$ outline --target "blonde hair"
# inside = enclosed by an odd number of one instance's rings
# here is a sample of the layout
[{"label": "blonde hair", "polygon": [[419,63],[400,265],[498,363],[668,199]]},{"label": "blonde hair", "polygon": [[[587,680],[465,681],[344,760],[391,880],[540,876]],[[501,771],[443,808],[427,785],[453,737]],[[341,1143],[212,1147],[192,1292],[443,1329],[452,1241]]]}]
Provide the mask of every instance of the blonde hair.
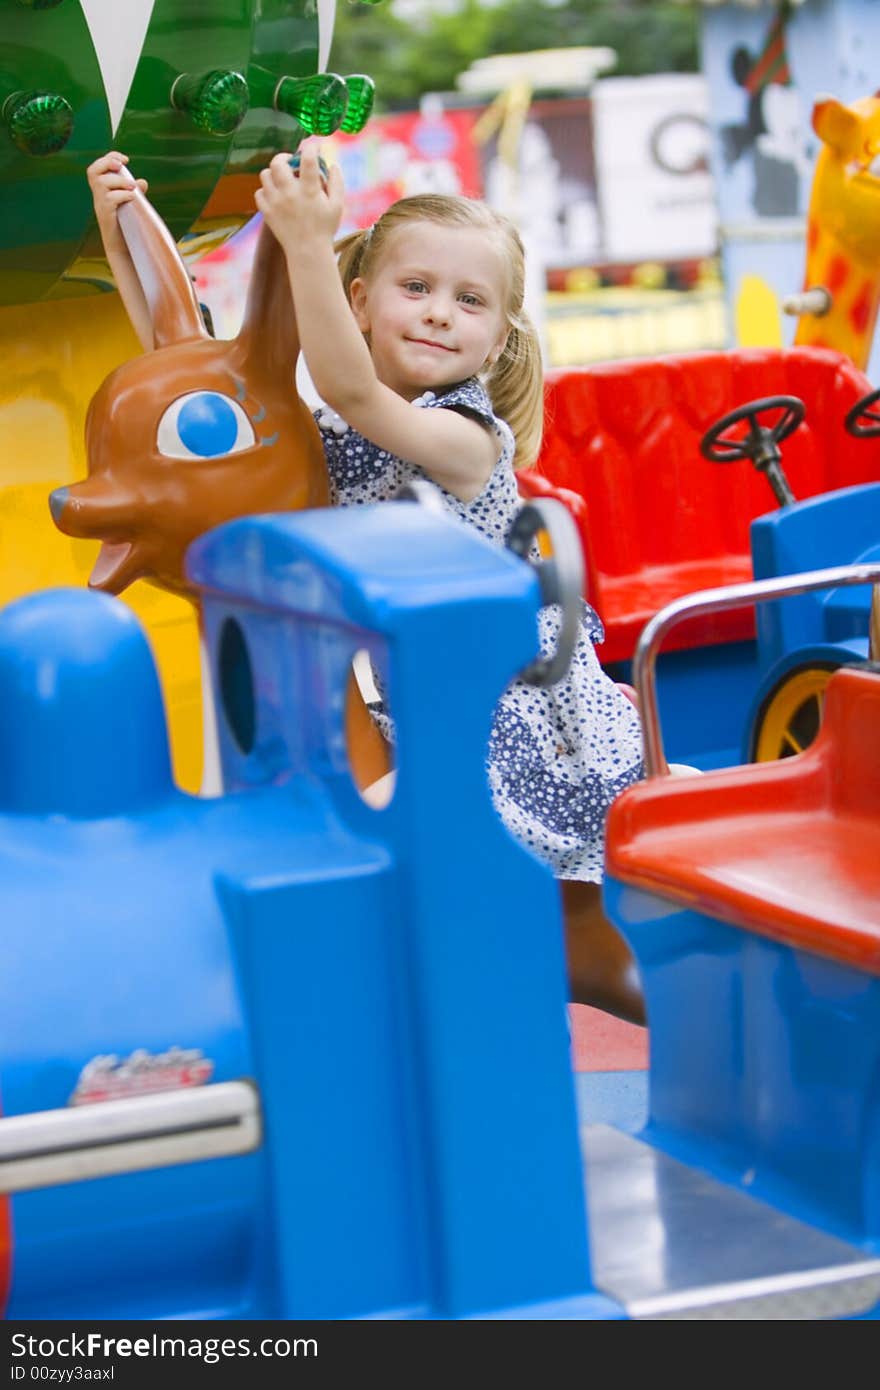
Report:
[{"label": "blonde hair", "polygon": [[391,205],[371,228],[351,234],[336,243],[340,271],[347,298],[354,279],[369,276],[392,232],[409,221],[428,221],[447,226],[475,228],[497,236],[507,271],[507,292],[505,315],[509,330],[506,344],[497,361],[480,375],[496,414],[510,426],[516,445],[514,468],[525,468],[535,463],[540,449],[543,425],[543,368],[539,338],[523,307],[525,280],[525,257],[522,241],[513,223],[483,202],[459,196],[427,194],[404,198]]}]

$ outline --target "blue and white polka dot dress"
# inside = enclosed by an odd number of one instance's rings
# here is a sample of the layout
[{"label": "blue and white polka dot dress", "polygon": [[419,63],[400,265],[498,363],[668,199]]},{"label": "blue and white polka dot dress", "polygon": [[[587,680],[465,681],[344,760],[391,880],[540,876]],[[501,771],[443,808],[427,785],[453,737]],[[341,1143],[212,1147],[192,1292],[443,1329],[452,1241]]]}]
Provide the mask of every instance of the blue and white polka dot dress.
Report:
[{"label": "blue and white polka dot dress", "polygon": [[[515,681],[503,694],[496,709],[486,765],[494,804],[508,829],[562,878],[600,882],[603,876],[604,830],[608,809],[619,792],[643,775],[641,732],[636,709],[600,668],[592,642],[602,640],[602,626],[595,612],[585,602],[583,630],[567,676],[547,690]],[[500,545],[521,502],[512,465],[515,444],[509,427],[495,416],[487,394],[475,378],[436,396],[429,392],[417,402],[425,407],[456,408],[484,422],[502,441],[502,453],[482,493],[468,504],[439,488],[448,510]],[[403,483],[427,477],[421,469],[377,448],[326,408],[316,413],[326,456],[334,502],[343,505],[367,504],[391,498]],[[558,608],[542,609],[539,624],[541,652],[547,657],[555,648],[559,626]]]}]

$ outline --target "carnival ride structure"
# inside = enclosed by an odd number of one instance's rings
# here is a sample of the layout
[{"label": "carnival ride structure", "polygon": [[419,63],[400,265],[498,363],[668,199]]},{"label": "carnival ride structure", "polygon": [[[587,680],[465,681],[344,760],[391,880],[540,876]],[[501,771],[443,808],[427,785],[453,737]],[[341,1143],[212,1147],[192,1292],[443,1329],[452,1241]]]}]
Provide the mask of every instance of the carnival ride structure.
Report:
[{"label": "carnival ride structure", "polygon": [[[743,761],[787,757],[804,751],[818,734],[829,676],[840,667],[880,656],[877,594],[871,587],[813,590],[758,608],[756,632],[759,680],[744,727]],[[871,483],[841,488],[798,503],[782,468],[781,443],[804,421],[805,405],[795,397],[775,397],[748,403],[722,418],[705,436],[701,446],[705,457],[724,464],[746,458],[767,477],[780,509],[756,519],[750,527],[754,578],[769,579],[832,565],[868,563],[880,557],[880,484]],[[880,433],[876,408],[880,393],[874,390],[851,406],[844,421],[846,430],[857,439],[876,440]]]},{"label": "carnival ride structure", "polygon": [[[870,1316],[880,1295],[880,1261],[873,1258],[874,1064],[870,1046],[837,1106],[850,1132],[862,1136],[840,1186],[822,1180],[818,1155],[827,1074],[800,1087],[841,989],[863,1001],[828,1065],[842,1072],[863,1022],[870,1023],[875,961],[869,927],[853,929],[872,891],[872,847],[852,834],[864,806],[826,796],[845,734],[867,721],[837,715],[797,767],[821,883],[834,881],[840,895],[816,892],[806,854],[777,854],[763,783],[754,802],[747,768],[686,780],[691,799],[652,779],[609,825],[609,908],[635,948],[650,1005],[652,1111],[639,1136],[589,1125],[578,1142],[564,1016],[559,898],[551,877],[494,818],[482,764],[493,704],[505,681],[533,660],[540,602],[559,595],[522,560],[413,502],[226,521],[189,546],[185,588],[198,596],[217,713],[224,794],[210,800],[185,796],[171,782],[158,692],[134,619],[100,596],[62,592],[22,600],[7,609],[9,887],[18,905],[16,931],[46,919],[44,941],[54,958],[98,975],[101,958],[115,958],[114,989],[54,1034],[51,1067],[38,1065],[35,1031],[68,998],[74,966],[43,976],[38,955],[13,948],[0,1172],[14,1205],[9,1316]],[[368,649],[385,673],[398,733],[397,781],[390,805],[371,809],[359,798],[346,719],[346,691],[356,650]],[[675,1101],[684,1043],[675,1002],[703,982],[702,945],[679,982],[670,960],[686,959],[691,917],[667,943],[664,931],[641,932],[648,909],[663,923],[682,901],[711,940],[729,918],[731,956],[693,1028],[710,1058],[715,1109]],[[800,402],[766,429],[755,402],[737,410],[750,432],[730,443],[728,417],[709,432],[706,449],[751,450],[780,487],[777,439],[799,423]],[[757,1009],[788,1040],[769,1085],[757,1065],[741,1087],[737,1038],[756,1025],[745,957],[763,963]],[[770,1011],[774,969],[808,975],[814,1028],[789,1026],[787,1010]],[[648,645],[682,606],[695,618],[742,609],[748,584],[680,599],[648,624]],[[819,373],[834,402],[858,385],[833,354],[808,354],[792,366]],[[707,844],[737,847],[732,891],[711,897],[704,881],[724,876],[705,847],[693,853],[695,819]],[[785,1139],[759,1122],[770,1090],[809,1159],[802,1172]],[[819,576],[838,594],[880,576],[880,563]],[[736,878],[749,844],[754,889],[746,913]],[[635,660],[651,752],[654,690]],[[70,935],[68,903],[88,901],[84,934]],[[58,1248],[57,1276],[50,1290],[44,1277],[47,1231]],[[101,1229],[82,1280],[82,1229]],[[713,1236],[709,1261],[693,1247],[695,1221]],[[749,488],[744,469],[716,470],[723,484]],[[859,395],[848,411],[851,428],[873,408]],[[757,834],[782,874],[781,885],[755,850]],[[687,1085],[698,1097],[710,1074],[693,1067]],[[762,596],[814,577],[764,581]],[[189,448],[214,419],[188,422]],[[844,842],[850,859],[838,869],[828,863]],[[76,730],[57,758],[60,728]],[[143,1245],[136,1274],[121,1267]]]},{"label": "carnival ride structure", "polygon": [[[228,519],[174,554],[201,608],[224,786],[215,798],[190,796],[173,777],[160,681],[138,617],[106,594],[37,584],[0,613],[0,854],[8,943],[0,1000],[4,1037],[0,1084],[0,1285],[8,1318],[513,1317],[872,1317],[879,1301],[876,749],[880,687],[870,667],[833,673],[819,737],[798,757],[667,780],[655,688],[656,652],[667,636],[678,689],[710,670],[688,703],[715,725],[736,744],[758,673],[748,603],[792,604],[829,586],[839,655],[869,606],[844,597],[880,579],[871,536],[851,535],[861,563],[749,583],[748,523],[767,509],[762,479],[700,459],[698,443],[724,412],[772,393],[804,399],[808,415],[786,444],[786,470],[801,501],[779,512],[775,531],[798,542],[797,518],[876,476],[874,447],[843,428],[871,408],[863,375],[836,352],[803,348],[601,368],[550,384],[554,414],[542,470],[522,485],[539,496],[558,484],[580,497],[592,597],[607,622],[606,660],[640,687],[651,775],[615,802],[609,824],[606,905],[638,955],[652,1027],[650,1121],[638,1136],[595,1124],[578,1134],[568,1050],[559,895],[550,873],[509,837],[493,812],[483,766],[493,707],[504,684],[532,663],[540,604],[559,594],[543,571],[414,502]],[[278,115],[289,57],[277,49],[282,19],[297,18],[304,70],[319,65],[310,6],[256,6],[239,67],[250,99],[240,147],[207,144],[236,207],[269,153],[300,135]],[[66,133],[82,219],[85,162],[108,146],[165,131],[227,141],[231,132],[181,133],[204,86],[178,71],[159,103],[150,87],[137,120],[93,131],[94,100],[44,101],[59,85],[3,103],[18,158],[34,131]],[[66,359],[64,392],[54,365],[20,434],[38,455],[39,419],[71,426],[107,370],[110,346],[83,372],[100,298],[4,309],[3,334],[27,347],[52,325],[36,356]],[[346,716],[352,655],[366,647],[386,673],[398,734],[397,784],[387,807],[369,807],[358,793]],[[179,6],[157,7],[131,91],[170,73]],[[39,294],[96,289],[70,259],[86,242],[72,232],[59,270],[44,219],[39,240]],[[43,542],[46,494],[78,473],[71,445],[38,483]],[[86,5],[57,10],[70,50],[84,53]],[[34,46],[56,8],[11,11]],[[240,82],[209,87],[225,111]],[[8,245],[3,286],[21,283]]]},{"label": "carnival ride structure", "polygon": [[[845,356],[824,348],[738,349],[605,364],[551,374],[547,397],[548,430],[536,472],[554,487],[577,495],[590,599],[603,619],[606,641],[597,648],[604,666],[621,681],[630,681],[637,637],[660,607],[696,591],[813,566],[809,545],[770,557],[768,536],[792,535],[795,521],[812,502],[828,564],[857,559],[868,544],[864,529],[848,534],[841,492],[873,483],[880,467],[876,441],[848,428],[859,405],[870,399],[871,383]],[[746,605],[692,616],[668,634],[658,661],[658,692],[672,759],[705,768],[737,763],[754,741],[767,672],[783,654],[774,626],[778,604],[760,617],[757,641],[754,608]],[[798,503],[765,520],[772,497],[763,473],[741,462],[723,466],[702,456],[702,440],[733,411],[743,411],[740,440],[750,433],[745,417],[771,394],[805,403],[804,417],[785,442],[785,472]],[[783,702],[793,719],[800,707],[792,690]],[[867,637],[867,611],[856,635]],[[777,709],[772,724],[781,738]]]},{"label": "carnival ride structure", "polygon": [[[0,749],[3,878],[8,914],[0,1174],[12,1239],[4,1251],[8,1317],[870,1317],[880,1298],[877,1240],[877,987],[874,745],[879,684],[870,669],[835,673],[821,736],[801,757],[674,780],[660,776],[650,663],[658,636],[675,617],[822,583],[838,587],[880,579],[880,563],[740,586],[666,607],[650,626],[636,660],[652,777],[618,798],[609,821],[607,905],[638,953],[651,1024],[651,1120],[638,1136],[593,1124],[578,1136],[569,1060],[558,892],[549,871],[509,837],[492,809],[482,761],[498,689],[532,658],[542,582],[531,565],[428,507],[395,502],[341,512],[325,509],[228,521],[190,547],[188,573],[202,595],[226,792],[206,800],[173,786],[158,682],[138,620],[115,599],[72,590],[39,593],[8,606],[0,621],[0,680],[9,713]],[[379,811],[360,799],[347,758],[343,696],[354,650],[382,646],[399,737],[394,798]],[[459,658],[437,665],[437,645]]]},{"label": "carnival ride structure", "polygon": [[[531,566],[423,507],[405,502],[343,512],[326,509],[230,522],[190,549],[190,577],[202,595],[226,792],[218,798],[189,797],[172,784],[160,694],[144,636],[130,611],[105,595],[67,590],[35,594],[5,609],[5,672],[23,701],[3,754],[3,882],[10,913],[0,1152],[15,1244],[4,1251],[11,1316],[451,1316],[572,1296],[578,1310],[612,1309],[590,1286],[564,1004],[565,992],[557,891],[551,875],[511,840],[492,810],[482,762],[496,690],[533,657],[540,582]],[[362,802],[350,773],[343,706],[351,655],[362,644],[385,644],[400,752],[394,800],[380,813]],[[507,1023],[486,1030],[485,972]],[[432,673],[438,643],[460,657]]]},{"label": "carnival ride structure", "polygon": [[[837,671],[829,682],[824,720],[816,740],[800,755],[669,782],[654,699],[653,666],[663,636],[683,616],[728,609],[744,598],[792,600],[825,587],[837,593],[878,580],[880,565],[874,562],[769,579],[691,597],[660,611],[639,642],[636,677],[645,710],[647,780],[613,805],[608,826],[606,905],[639,959],[652,1029],[650,1119],[641,1136],[668,1156],[725,1177],[739,1190],[874,1252],[877,1238],[878,921],[877,916],[877,673],[874,664]],[[741,1249],[729,1225],[727,1235],[735,1254],[720,1262],[721,1277],[735,1281]],[[804,1316],[784,1298],[780,1317]]]},{"label": "carnival ride structure", "polygon": [[[112,148],[123,150],[150,185],[150,194],[191,269],[200,255],[229,239],[252,218],[259,172],[280,149],[294,150],[307,134],[360,129],[370,114],[373,83],[361,73],[343,77],[328,71],[336,0],[216,0],[194,7],[179,0],[131,0],[117,7],[99,0],[3,0],[0,36],[0,179],[5,207],[0,234],[0,422],[3,444],[0,472],[0,601],[61,584],[83,584],[94,562],[94,545],[45,529],[46,492],[79,481],[85,475],[84,424],[87,405],[109,373],[140,350],[107,270],[84,171],[93,160]],[[137,583],[125,598],[146,623],[159,665],[170,718],[175,774],[185,787],[198,788],[202,774],[202,717],[198,637],[191,604],[146,583]]]},{"label": "carnival ride structure", "polygon": [[[268,228],[261,229],[242,327],[234,339],[220,342],[207,332],[193,286],[168,229],[139,188],[119,212],[119,223],[150,317],[154,348],[111,372],[90,403],[86,421],[87,478],[52,492],[49,502],[55,524],[67,535],[102,542],[88,584],[118,596],[139,578],[199,604],[185,574],[184,557],[191,542],[218,523],[245,514],[329,506],[329,487],[317,425],[293,386],[299,343],[284,255]],[[387,770],[388,756],[352,679],[350,702],[351,753],[360,786],[373,782]],[[203,691],[204,756],[201,791],[217,789],[214,718],[209,689]]]}]

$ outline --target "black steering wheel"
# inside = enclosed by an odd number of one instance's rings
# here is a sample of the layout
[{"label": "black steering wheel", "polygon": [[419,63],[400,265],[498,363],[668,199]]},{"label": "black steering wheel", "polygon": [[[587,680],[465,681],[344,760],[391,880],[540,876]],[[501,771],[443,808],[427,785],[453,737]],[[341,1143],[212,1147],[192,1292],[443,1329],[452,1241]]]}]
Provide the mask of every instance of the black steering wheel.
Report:
[{"label": "black steering wheel", "polygon": [[[777,500],[782,507],[796,501],[781,467],[781,453],[778,447],[805,419],[805,407],[801,399],[791,396],[774,396],[754,400],[724,415],[706,432],[700,443],[700,451],[706,459],[722,464],[748,458],[757,469],[765,474]],[[733,437],[726,437],[727,432],[744,422],[748,423],[748,430]],[[775,420],[768,424],[761,421],[760,417],[773,411],[780,412]]]},{"label": "black steering wheel", "polygon": [[[583,607],[584,565],[582,544],[574,521],[563,502],[550,498],[534,498],[523,504],[511,522],[505,541],[507,547],[536,568],[543,605],[559,604],[561,611],[561,621],[556,650],[550,658],[540,657],[519,673],[519,678],[529,684],[545,688],[557,683],[568,670],[580,632]],[[553,556],[536,561],[529,557],[533,542],[542,531],[549,537]]]},{"label": "black steering wheel", "polygon": [[854,404],[847,414],[844,422],[846,430],[856,438],[870,438],[880,436],[880,408],[874,409],[880,406],[880,388],[867,394]]}]

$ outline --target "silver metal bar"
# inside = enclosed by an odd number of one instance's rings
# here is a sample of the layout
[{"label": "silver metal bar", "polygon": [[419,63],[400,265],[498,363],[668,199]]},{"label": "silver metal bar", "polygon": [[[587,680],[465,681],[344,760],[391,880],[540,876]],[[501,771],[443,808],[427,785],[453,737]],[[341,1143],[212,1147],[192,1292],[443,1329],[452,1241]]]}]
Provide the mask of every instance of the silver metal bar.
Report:
[{"label": "silver metal bar", "polygon": [[664,752],[657,705],[655,669],[657,656],[663,640],[671,629],[685,618],[716,612],[766,600],[794,596],[824,588],[846,587],[861,584],[873,584],[880,579],[880,562],[831,568],[702,591],[682,597],[665,606],[647,623],[640,636],[633,660],[633,683],[639,694],[644,740],[646,776],[651,777],[668,774],[669,769]]},{"label": "silver metal bar", "polygon": [[781,307],[783,313],[794,316],[809,315],[820,317],[826,315],[831,309],[833,302],[833,298],[830,292],[823,286],[816,286],[788,296],[782,300]]},{"label": "silver metal bar", "polygon": [[258,1092],[250,1082],[234,1081],[0,1118],[0,1194],[23,1191],[112,1175],[243,1153],[257,1148],[262,1138]]},{"label": "silver metal bar", "polygon": [[672,1158],[643,1141],[599,1123],[582,1130],[593,1274],[596,1286],[623,1304],[631,1318],[674,1320],[799,1320],[851,1317],[870,1310],[880,1299],[880,1257],[793,1217],[742,1190]]},{"label": "silver metal bar", "polygon": [[875,584],[872,590],[869,627],[869,659],[874,662],[880,662],[880,585]]}]

